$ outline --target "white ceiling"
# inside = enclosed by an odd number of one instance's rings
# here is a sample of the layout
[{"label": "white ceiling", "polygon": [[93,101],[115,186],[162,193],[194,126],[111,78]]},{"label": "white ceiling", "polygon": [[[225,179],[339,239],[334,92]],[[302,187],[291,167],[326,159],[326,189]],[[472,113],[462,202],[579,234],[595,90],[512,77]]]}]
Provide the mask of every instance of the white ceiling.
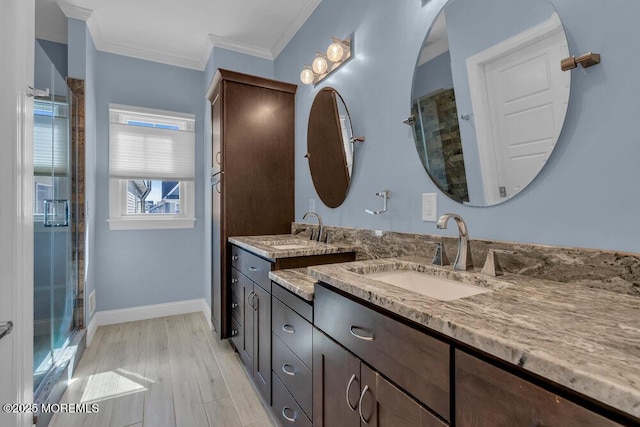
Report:
[{"label": "white ceiling", "polygon": [[36,37],[59,42],[66,43],[67,27],[67,17],[86,21],[97,49],[103,51],[200,70],[204,69],[212,47],[216,46],[268,59],[275,59],[315,9],[322,0],[85,0],[36,0]]}]

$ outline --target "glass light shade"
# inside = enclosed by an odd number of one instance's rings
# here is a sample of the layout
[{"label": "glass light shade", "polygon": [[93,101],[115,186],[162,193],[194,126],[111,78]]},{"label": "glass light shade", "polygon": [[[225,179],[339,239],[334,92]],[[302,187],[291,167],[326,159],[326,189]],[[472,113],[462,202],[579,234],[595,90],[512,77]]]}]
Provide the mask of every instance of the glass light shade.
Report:
[{"label": "glass light shade", "polygon": [[338,62],[342,60],[345,55],[345,50],[342,44],[337,42],[333,42],[327,49],[327,58],[332,62]]},{"label": "glass light shade", "polygon": [[322,56],[318,56],[313,60],[312,64],[312,68],[314,73],[319,74],[325,74],[328,69],[328,64],[327,60],[323,57]]},{"label": "glass light shade", "polygon": [[303,84],[312,84],[314,80],[315,76],[313,72],[310,68],[304,68],[300,75],[300,79]]}]

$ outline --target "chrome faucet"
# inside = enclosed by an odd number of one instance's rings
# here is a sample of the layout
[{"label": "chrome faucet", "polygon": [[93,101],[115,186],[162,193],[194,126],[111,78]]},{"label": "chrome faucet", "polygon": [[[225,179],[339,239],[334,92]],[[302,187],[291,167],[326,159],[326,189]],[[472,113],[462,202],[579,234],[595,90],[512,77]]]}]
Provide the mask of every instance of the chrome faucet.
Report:
[{"label": "chrome faucet", "polygon": [[468,232],[466,224],[462,217],[456,214],[448,213],[439,217],[436,226],[439,229],[447,229],[447,223],[449,219],[454,219],[458,227],[459,234],[458,249],[457,255],[453,266],[454,270],[461,270],[465,271],[473,268],[470,245],[468,236]]},{"label": "chrome faucet", "polygon": [[[319,242],[321,242],[322,237],[323,233],[323,223],[320,215],[317,213],[313,211],[309,211],[304,214],[303,219],[307,219],[307,216],[312,215],[316,217],[318,221],[318,224],[319,228],[317,237],[315,240]],[[312,233],[312,238],[313,236],[313,231]]]}]

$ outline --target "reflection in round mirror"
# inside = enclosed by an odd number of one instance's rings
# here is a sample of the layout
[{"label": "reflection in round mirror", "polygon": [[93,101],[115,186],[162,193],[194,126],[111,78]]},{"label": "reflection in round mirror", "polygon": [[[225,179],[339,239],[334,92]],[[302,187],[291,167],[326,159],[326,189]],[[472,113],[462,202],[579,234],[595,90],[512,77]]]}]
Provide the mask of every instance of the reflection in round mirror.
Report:
[{"label": "reflection in round mirror", "polygon": [[352,126],[346,106],[342,98],[335,89],[327,87],[319,91],[314,100],[311,109],[308,126],[308,136],[307,140],[308,148],[307,156],[314,186],[320,198],[325,205],[331,208],[335,208],[341,205],[345,199],[349,188],[353,164]]},{"label": "reflection in round mirror", "polygon": [[434,22],[422,46],[414,74],[411,104],[415,144],[421,161],[434,183],[453,200],[472,206],[491,206],[504,202],[522,191],[538,174],[548,159],[557,141],[565,118],[570,88],[570,73],[561,71],[560,61],[569,56],[567,40],[558,15],[548,0],[449,0]]}]

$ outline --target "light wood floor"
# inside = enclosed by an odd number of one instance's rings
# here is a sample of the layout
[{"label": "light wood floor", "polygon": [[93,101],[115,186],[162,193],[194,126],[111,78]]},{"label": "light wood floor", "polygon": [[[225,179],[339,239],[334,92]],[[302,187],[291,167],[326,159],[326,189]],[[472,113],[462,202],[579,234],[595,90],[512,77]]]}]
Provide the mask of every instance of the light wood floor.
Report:
[{"label": "light wood floor", "polygon": [[202,312],[99,327],[90,346],[82,356],[73,379],[60,403],[99,403],[99,412],[92,414],[56,414],[49,426],[64,427],[112,426],[116,427],[135,426],[161,427],[166,426],[204,427],[249,426],[260,427],[275,426],[242,366],[240,359],[227,342],[218,340],[216,334],[210,331]]}]

